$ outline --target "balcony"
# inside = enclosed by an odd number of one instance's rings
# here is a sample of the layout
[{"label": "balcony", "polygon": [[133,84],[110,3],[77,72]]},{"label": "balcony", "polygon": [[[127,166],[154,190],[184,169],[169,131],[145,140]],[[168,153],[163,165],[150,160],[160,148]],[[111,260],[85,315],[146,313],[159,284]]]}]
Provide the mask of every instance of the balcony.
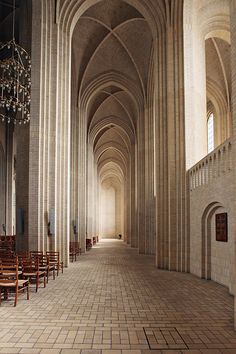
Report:
[{"label": "balcony", "polygon": [[232,163],[233,165],[232,156],[233,158],[232,151],[232,139],[230,138],[220,145],[214,150],[202,159],[196,164],[188,171],[189,177],[189,185],[190,191],[192,191],[199,187],[211,184],[218,178],[228,174],[232,171]]}]

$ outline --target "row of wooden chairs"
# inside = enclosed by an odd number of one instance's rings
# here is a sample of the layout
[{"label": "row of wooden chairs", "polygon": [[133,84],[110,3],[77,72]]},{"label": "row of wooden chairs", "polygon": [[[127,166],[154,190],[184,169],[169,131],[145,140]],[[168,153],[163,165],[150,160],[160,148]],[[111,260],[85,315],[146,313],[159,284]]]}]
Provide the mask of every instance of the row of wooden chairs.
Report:
[{"label": "row of wooden chairs", "polygon": [[93,237],[93,244],[94,246],[97,242],[98,244],[99,239],[98,236],[94,236],[96,237]]},{"label": "row of wooden chairs", "polygon": [[3,235],[5,236],[0,236],[0,250],[10,250],[15,251],[16,237],[15,235]]},{"label": "row of wooden chairs", "polygon": [[15,296],[14,305],[15,307],[17,304],[19,291],[20,292],[27,290],[27,300],[29,300],[29,278],[24,279],[26,278],[19,279],[19,274],[22,274],[22,269],[20,272],[19,269],[18,257],[14,258],[1,260],[0,265],[0,306],[1,304],[1,300],[2,290],[4,293],[4,299],[7,300],[8,298],[9,292],[10,290],[15,292]]},{"label": "row of wooden chairs", "polygon": [[87,238],[86,241],[86,249],[87,251],[91,249],[93,245],[97,245],[95,244],[99,241],[98,236],[95,236],[90,239]]},{"label": "row of wooden chairs", "polygon": [[69,246],[70,256],[70,261],[73,262],[77,260],[77,256],[81,255],[81,249],[78,241],[71,241]]},{"label": "row of wooden chairs", "polygon": [[4,299],[8,298],[9,289],[13,289],[15,293],[15,299],[14,306],[16,306],[18,297],[18,292],[27,289],[27,299],[29,299],[29,284],[34,281],[36,285],[36,291],[37,293],[40,283],[40,281],[43,280],[44,289],[46,286],[46,284],[49,280],[49,275],[52,274],[54,280],[55,278],[55,273],[59,276],[59,270],[61,270],[63,274],[64,265],[62,261],[60,261],[59,252],[47,252],[44,254],[40,251],[32,251],[29,253],[19,253],[18,255],[6,254],[5,253],[5,257],[1,257],[0,262],[0,305],[1,303],[1,298],[2,290],[4,293]]}]

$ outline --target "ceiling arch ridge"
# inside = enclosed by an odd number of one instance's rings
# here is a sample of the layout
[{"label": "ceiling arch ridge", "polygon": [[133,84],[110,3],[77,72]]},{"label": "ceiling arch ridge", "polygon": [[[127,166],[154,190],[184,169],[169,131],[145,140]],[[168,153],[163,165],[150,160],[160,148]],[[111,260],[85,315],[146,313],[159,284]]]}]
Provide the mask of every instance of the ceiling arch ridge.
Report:
[{"label": "ceiling arch ridge", "polygon": [[[119,136],[123,142],[123,143],[125,146],[126,150],[130,153],[131,153],[131,143],[129,139],[129,137],[124,130],[120,127],[115,127],[116,132]],[[108,131],[105,131],[105,127],[99,131],[95,138],[93,144],[92,142],[93,147],[93,151],[95,151],[97,147],[103,138],[103,135]],[[104,130],[104,134],[102,134],[97,140],[97,137],[102,130]]]},{"label": "ceiling arch ridge", "polygon": [[114,182],[118,184],[118,182],[120,186],[122,186],[124,182],[124,178],[122,174],[120,174],[118,170],[113,170],[109,172],[107,172],[106,170],[99,175],[100,182],[101,184],[106,182],[106,181],[110,179],[114,180]]},{"label": "ceiling arch ridge", "polygon": [[[111,95],[109,96],[112,96],[121,106],[125,111],[128,116],[132,126],[132,127],[135,132],[135,127],[133,121],[133,120],[129,111],[125,106],[123,103],[117,96],[121,91],[118,92],[109,94]],[[124,92],[123,90],[122,92]]]},{"label": "ceiling arch ridge", "polygon": [[[100,160],[98,160],[98,165],[97,163],[98,170],[99,172],[99,167],[104,165],[103,164],[103,163],[112,162],[116,162],[121,168],[123,172],[124,176],[127,176],[128,171],[128,167],[125,162],[119,154],[117,151],[117,157],[107,155],[107,151],[104,151],[102,155],[100,156]],[[102,157],[103,155],[103,159]]]},{"label": "ceiling arch ridge", "polygon": [[124,175],[123,170],[121,168],[116,162],[110,161],[112,162],[109,162],[104,165],[100,169],[100,175],[104,173],[105,174],[106,172],[106,174],[110,171],[118,171],[119,173],[122,177],[123,179]]},{"label": "ceiling arch ridge", "polygon": [[129,118],[129,120],[131,124],[134,131],[135,131],[135,128],[132,117],[131,117],[130,113],[124,105],[118,98],[116,95],[116,93],[114,94],[107,92],[104,90],[101,92],[105,92],[108,96],[108,97],[104,99],[104,100],[97,109],[94,114],[90,122],[90,124],[91,126],[95,118],[95,116],[99,109],[100,108],[106,103],[106,101],[110,99],[111,97],[114,98],[126,113]]},{"label": "ceiling arch ridge", "polygon": [[123,188],[123,183],[124,179],[120,175],[113,173],[109,173],[111,174],[105,174],[101,176],[100,175],[100,180],[101,186],[104,183],[108,183],[110,181],[114,188],[118,189]]},{"label": "ceiling arch ridge", "polygon": [[105,178],[103,177],[108,178],[112,176],[114,176],[119,177],[123,179],[123,172],[122,172],[120,167],[116,164],[112,164],[108,163],[109,164],[104,165],[101,171],[99,176]]},{"label": "ceiling arch ridge", "polygon": [[120,28],[125,24],[129,23],[135,20],[136,21],[140,21],[145,22],[147,21],[143,18],[134,18],[123,22],[117,26],[113,29],[112,29],[104,23],[103,22],[91,17],[87,16],[82,16],[79,20],[88,19],[95,22],[99,24],[109,31],[109,32],[102,40],[98,45],[94,52],[90,58],[87,64],[82,77],[80,87],[82,90],[83,86],[83,85],[88,69],[99,50],[106,41],[112,36],[114,36],[121,45],[122,47],[125,51],[132,63],[138,76],[142,88],[143,94],[144,96],[145,94],[145,89],[143,80],[140,72],[135,60],[127,47],[123,41],[120,37],[115,31]]},{"label": "ceiling arch ridge", "polygon": [[[113,163],[114,163],[119,166],[122,172],[123,178],[124,183],[126,183],[127,179],[127,175],[125,169],[126,168],[122,165],[121,161],[115,161],[114,159]],[[98,168],[98,176],[100,176],[100,171],[103,167],[109,163],[110,163],[113,161],[109,158],[105,160],[100,164],[100,166]]]},{"label": "ceiling arch ridge", "polygon": [[231,43],[230,36],[230,19],[229,15],[215,15],[208,19],[203,23],[201,27],[201,31],[203,38],[208,39],[208,38],[217,37],[222,39],[226,41],[230,44]]},{"label": "ceiling arch ridge", "polygon": [[[166,12],[164,0],[151,0],[147,2],[146,0],[122,0],[126,3],[130,5],[136,9],[145,18],[148,23],[152,33],[153,38],[156,38],[162,33],[166,26]],[[58,23],[62,30],[69,34],[70,38],[72,37],[73,31],[79,19],[91,6],[95,5],[102,0],[65,0],[59,11],[57,11],[58,15]]]},{"label": "ceiling arch ridge", "polygon": [[230,115],[230,106],[228,107],[226,98],[225,97],[220,88],[214,81],[207,78],[207,97],[212,103],[217,113],[216,118],[220,127],[222,139],[225,140],[230,137],[230,132],[232,131]]},{"label": "ceiling arch ridge", "polygon": [[99,161],[106,152],[111,151],[117,153],[117,156],[119,156],[121,160],[127,168],[128,164],[128,160],[127,156],[125,156],[126,151],[121,151],[120,148],[121,147],[120,144],[118,144],[114,143],[112,147],[109,143],[105,143],[98,148],[94,155],[95,161],[95,162],[99,164]]},{"label": "ceiling arch ridge", "polygon": [[123,189],[123,178],[122,178],[118,175],[110,173],[112,174],[108,175],[105,175],[100,177],[100,181],[101,185],[110,182],[111,185],[116,191],[121,189],[122,187]]},{"label": "ceiling arch ridge", "polygon": [[225,65],[223,60],[222,55],[218,46],[216,42],[215,38],[213,38],[211,39],[214,45],[218,58],[222,72],[225,86],[227,101],[228,106],[230,106],[230,96],[229,87],[229,83],[227,78]]},{"label": "ceiling arch ridge", "polygon": [[218,84],[214,81],[208,77],[207,78],[207,94],[209,94],[214,97],[215,100],[222,113],[224,112],[225,113],[227,112],[227,108],[228,106],[227,101]]},{"label": "ceiling arch ridge", "polygon": [[154,49],[152,45],[151,56],[150,55],[149,69],[148,75],[147,92],[147,104],[153,101],[154,88],[155,84],[155,77],[154,72],[155,68],[154,57]]},{"label": "ceiling arch ridge", "polygon": [[109,162],[103,166],[100,170],[100,177],[103,173],[104,174],[108,175],[110,171],[111,172],[113,173],[115,172],[118,176],[118,174],[123,177],[124,177],[124,176],[123,172],[121,168],[117,163],[113,162]]},{"label": "ceiling arch ridge", "polygon": [[78,97],[78,106],[86,111],[89,103],[92,97],[93,97],[100,91],[111,85],[119,87],[129,95],[133,101],[136,107],[138,114],[139,115],[143,108],[144,104],[144,98],[137,85],[131,80],[125,76],[121,73],[113,70],[114,71],[109,71],[100,75],[89,83],[80,97]]},{"label": "ceiling arch ridge", "polygon": [[220,127],[222,139],[224,140],[228,138],[229,138],[231,130],[230,108],[229,106],[228,108],[227,102],[224,95],[217,84],[211,80],[207,79],[207,97],[212,103],[217,113],[216,118]]},{"label": "ceiling arch ridge", "polygon": [[127,162],[129,158],[129,151],[123,146],[117,142],[113,141],[107,141],[96,148],[94,152],[95,160],[95,162],[101,153],[102,153],[110,149],[110,150],[119,151],[124,157],[127,164]]},{"label": "ceiling arch ridge", "polygon": [[114,158],[108,157],[99,163],[98,168],[98,175],[100,175],[100,172],[105,165],[110,164],[115,164],[119,167],[122,172],[124,180],[125,183],[127,180],[127,170],[125,165],[124,165],[122,160],[119,160]]},{"label": "ceiling arch ridge", "polygon": [[106,117],[95,125],[91,127],[90,128],[88,133],[89,137],[89,142],[93,145],[95,141],[97,136],[100,132],[103,129],[109,126],[113,125],[119,129],[123,129],[121,130],[126,134],[129,139],[130,143],[133,143],[135,140],[135,134],[127,123],[120,118],[116,116],[110,116]]}]

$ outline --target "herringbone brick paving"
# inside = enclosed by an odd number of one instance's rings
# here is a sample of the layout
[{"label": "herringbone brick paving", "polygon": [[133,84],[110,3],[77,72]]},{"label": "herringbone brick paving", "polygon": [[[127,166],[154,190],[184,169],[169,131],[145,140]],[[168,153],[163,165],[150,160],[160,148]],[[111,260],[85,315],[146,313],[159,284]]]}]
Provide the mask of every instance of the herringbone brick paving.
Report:
[{"label": "herringbone brick paving", "polygon": [[223,353],[236,353],[236,333],[233,328],[233,297],[229,295],[227,289],[213,282],[199,279],[189,274],[170,272],[157,270],[154,265],[154,257],[138,255],[136,250],[131,249],[121,241],[103,241],[67,269],[55,281],[51,280],[45,289],[41,288],[37,294],[32,290],[30,302],[25,301],[25,296],[20,296],[18,304],[14,309],[12,302],[3,302],[0,311],[0,353],[13,353],[70,354],[74,353],[89,354],[122,354],[169,353],[210,353],[214,354]]}]

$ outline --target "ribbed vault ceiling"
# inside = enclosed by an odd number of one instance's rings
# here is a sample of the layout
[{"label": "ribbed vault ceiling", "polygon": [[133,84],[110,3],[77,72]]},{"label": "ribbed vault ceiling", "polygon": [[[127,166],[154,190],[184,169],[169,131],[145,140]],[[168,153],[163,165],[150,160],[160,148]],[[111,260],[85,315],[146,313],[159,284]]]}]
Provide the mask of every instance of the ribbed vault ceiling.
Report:
[{"label": "ribbed vault ceiling", "polygon": [[228,105],[231,97],[231,48],[230,44],[223,40],[219,38],[210,38],[206,40],[206,69],[207,81],[211,83],[215,90],[220,91]]},{"label": "ribbed vault ceiling", "polygon": [[[72,40],[72,75],[73,99],[80,107],[83,96],[87,94],[88,89],[91,85],[98,86],[95,93],[91,93],[87,100],[86,111],[87,125],[89,140],[93,147],[96,162],[99,170],[107,164],[107,167],[113,166],[113,171],[119,172],[114,166],[120,166],[125,179],[130,164],[131,152],[131,147],[135,140],[140,107],[137,98],[128,86],[133,87],[139,92],[144,103],[147,92],[149,69],[152,52],[152,36],[148,23],[136,9],[125,2],[120,0],[103,0],[88,9],[80,18],[74,29]],[[104,75],[109,75],[111,82],[99,89],[99,83]],[[126,88],[117,84],[115,77],[120,77],[125,82],[129,83]],[[104,172],[109,173],[109,168],[102,168]],[[116,165],[111,165],[112,161]]]}]

